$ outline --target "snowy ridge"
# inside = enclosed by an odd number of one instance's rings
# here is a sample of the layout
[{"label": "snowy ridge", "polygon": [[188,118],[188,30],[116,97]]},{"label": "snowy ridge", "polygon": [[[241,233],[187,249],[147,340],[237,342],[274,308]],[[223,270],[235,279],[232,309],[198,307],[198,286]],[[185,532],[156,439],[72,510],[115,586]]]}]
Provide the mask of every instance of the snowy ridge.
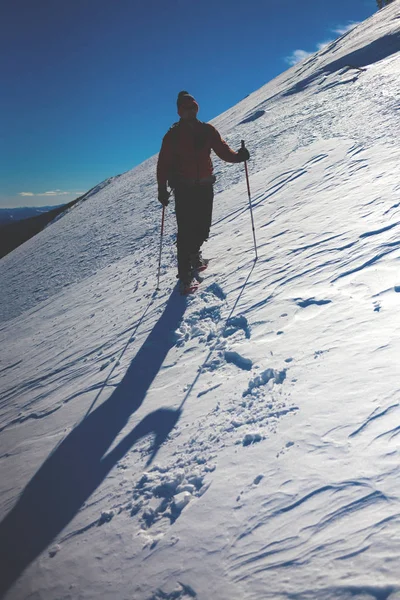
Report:
[{"label": "snowy ridge", "polygon": [[243,168],[215,161],[218,179],[212,236],[204,252],[213,258],[197,294],[183,299],[175,289],[174,216],[168,207],[160,290],[155,294],[160,218],[154,175],[156,157],[99,187],[62,218],[1,261],[2,357],[0,368],[0,465],[1,489],[0,556],[4,574],[1,591],[8,600],[85,598],[152,600],[168,599],[395,600],[400,597],[398,566],[400,522],[399,468],[400,394],[397,375],[400,346],[399,143],[400,12],[398,0],[341,38],[257,91],[213,121],[234,148],[244,138],[253,156],[249,164],[259,260],[255,259]]}]

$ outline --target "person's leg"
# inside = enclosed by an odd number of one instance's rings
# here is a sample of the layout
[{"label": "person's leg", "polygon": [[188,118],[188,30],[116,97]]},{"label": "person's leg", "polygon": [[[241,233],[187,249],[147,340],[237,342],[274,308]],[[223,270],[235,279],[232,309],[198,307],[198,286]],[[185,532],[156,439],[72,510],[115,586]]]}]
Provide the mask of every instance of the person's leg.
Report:
[{"label": "person's leg", "polygon": [[191,269],[190,257],[192,246],[192,239],[193,235],[192,230],[192,214],[191,203],[191,190],[187,187],[180,187],[175,189],[175,208],[177,223],[177,248],[178,270],[178,276],[181,280],[189,277]]},{"label": "person's leg", "polygon": [[201,186],[201,197],[202,210],[201,233],[200,237],[201,239],[201,245],[209,238],[210,231],[212,220],[213,201],[214,195],[213,186],[211,185]]},{"label": "person's leg", "polygon": [[208,239],[212,220],[213,198],[213,185],[203,185],[197,187],[194,195],[193,218],[194,223],[191,250],[191,259],[192,265],[195,269],[200,266],[201,257],[200,250],[203,243]]},{"label": "person's leg", "polygon": [[196,268],[199,266],[198,261],[200,257],[200,249],[205,240],[208,239],[212,220],[213,198],[213,185],[203,185],[201,186],[184,186],[178,187],[175,191],[175,208],[178,228],[177,243],[178,265],[178,275],[181,279],[188,276],[192,267]]}]

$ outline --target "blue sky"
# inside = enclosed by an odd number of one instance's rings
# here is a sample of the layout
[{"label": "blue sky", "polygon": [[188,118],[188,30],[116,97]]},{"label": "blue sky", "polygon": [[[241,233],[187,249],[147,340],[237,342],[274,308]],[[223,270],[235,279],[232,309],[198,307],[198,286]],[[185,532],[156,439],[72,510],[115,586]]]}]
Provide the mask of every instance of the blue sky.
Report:
[{"label": "blue sky", "polygon": [[106,178],[128,170],[159,151],[162,136],[177,118],[175,101],[179,90],[186,89],[195,96],[200,106],[199,119],[208,121],[230,107],[289,67],[294,61],[318,50],[320,44],[335,38],[352,23],[362,21],[376,12],[376,0],[197,0],[39,0],[15,0],[3,4],[0,14],[0,44],[2,92],[0,96],[0,110],[4,118],[0,131],[0,207],[53,205],[70,201]]}]

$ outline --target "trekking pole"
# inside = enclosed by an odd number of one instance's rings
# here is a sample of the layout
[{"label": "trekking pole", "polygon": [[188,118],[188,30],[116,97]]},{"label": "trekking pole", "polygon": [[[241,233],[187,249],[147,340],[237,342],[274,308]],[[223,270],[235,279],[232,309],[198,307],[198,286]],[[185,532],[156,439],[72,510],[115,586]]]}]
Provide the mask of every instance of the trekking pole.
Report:
[{"label": "trekking pole", "polygon": [[165,211],[165,205],[163,205],[162,213],[161,232],[160,240],[159,257],[158,267],[157,284],[156,290],[159,290],[160,271],[161,265],[162,245],[164,227]]},{"label": "trekking pole", "polygon": [[[246,178],[248,194],[249,204],[251,217],[253,236],[254,241],[255,257],[255,262],[258,258],[255,231],[254,221],[251,200],[251,196],[249,180],[248,172],[247,161],[244,162]],[[245,149],[245,144],[244,140],[241,140],[241,147]]]}]

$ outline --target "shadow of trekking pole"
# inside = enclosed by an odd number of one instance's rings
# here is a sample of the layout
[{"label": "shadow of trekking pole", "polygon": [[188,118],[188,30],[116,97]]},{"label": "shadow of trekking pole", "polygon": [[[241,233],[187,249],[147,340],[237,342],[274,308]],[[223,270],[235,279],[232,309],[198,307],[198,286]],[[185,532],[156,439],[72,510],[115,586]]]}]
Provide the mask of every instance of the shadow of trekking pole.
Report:
[{"label": "shadow of trekking pole", "polygon": [[101,387],[89,408],[83,418],[85,419],[90,413],[97,402],[108,382],[111,378],[115,369],[119,364],[126,351],[128,347],[131,343],[136,333],[144,319],[149,309],[153,302],[153,298],[152,298],[146,308],[140,319],[137,324],[133,332],[130,336],[118,358],[115,362],[107,377],[104,381]]}]

